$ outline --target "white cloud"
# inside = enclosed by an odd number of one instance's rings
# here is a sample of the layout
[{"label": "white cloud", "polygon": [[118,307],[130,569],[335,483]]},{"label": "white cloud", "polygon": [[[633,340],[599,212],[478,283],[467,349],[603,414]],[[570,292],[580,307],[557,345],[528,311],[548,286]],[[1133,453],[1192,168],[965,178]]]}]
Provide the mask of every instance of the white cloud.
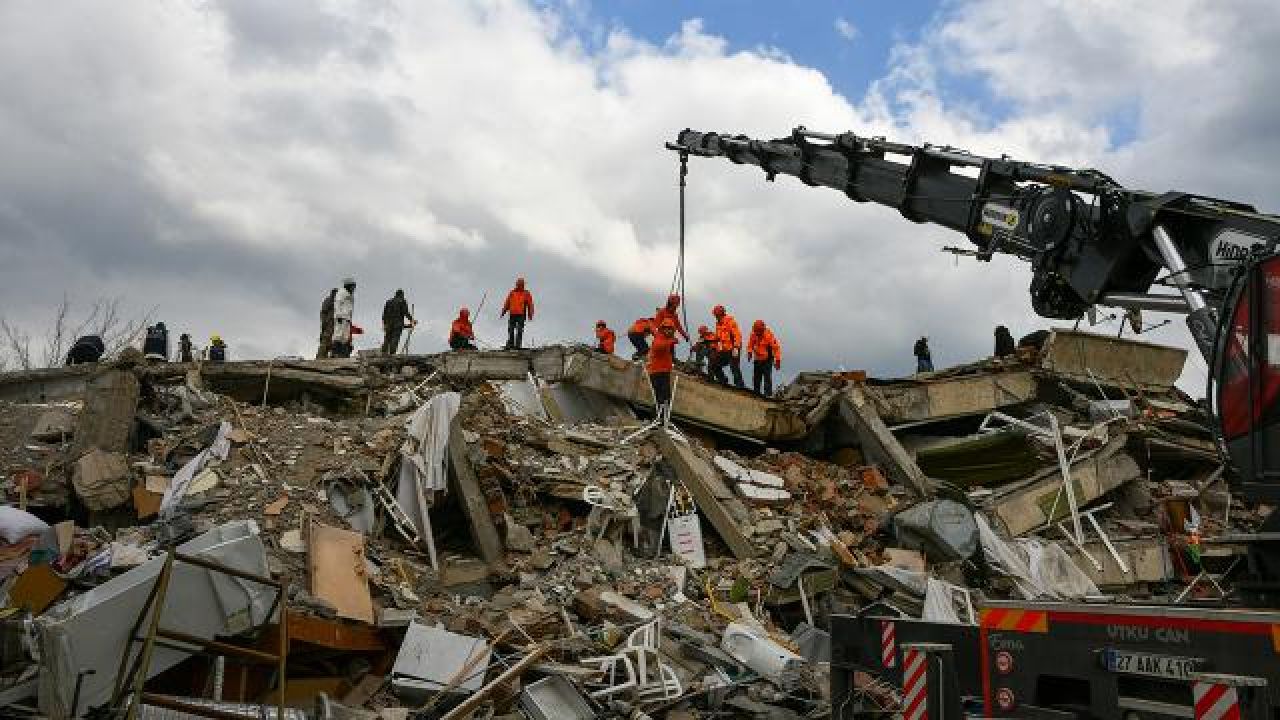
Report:
[{"label": "white cloud", "polygon": [[[240,357],[311,351],[318,301],[338,277],[352,272],[361,280],[356,322],[376,332],[381,301],[402,286],[430,326],[414,336],[417,350],[438,350],[455,308],[489,295],[478,330],[492,340],[502,332],[494,312],[513,275],[528,275],[541,311],[531,331],[537,340],[586,339],[597,316],[623,327],[665,295],[676,259],[676,166],[663,144],[684,127],[775,137],[797,125],[968,147],[977,152],[1111,168],[1140,183],[1260,197],[1274,189],[1275,144],[1256,75],[1212,81],[1230,51],[1237,68],[1262,69],[1277,55],[1270,22],[1242,26],[1243,2],[1200,25],[1182,4],[1150,16],[1161,36],[1140,43],[1127,13],[1101,13],[1093,3],[1058,3],[1043,11],[987,2],[949,4],[923,43],[896,51],[887,74],[862,98],[842,98],[823,75],[772,48],[739,52],[692,20],[664,43],[648,43],[616,27],[588,46],[576,39],[585,17],[518,2],[331,2],[114,4],[0,5],[0,156],[0,280],[4,315],[37,324],[66,287],[83,298],[122,293],[179,331],[220,332]],[[939,227],[908,224],[897,213],[782,178],[767,186],[757,169],[694,159],[689,176],[688,278],[693,325],[705,322],[708,307],[722,301],[743,321],[768,319],[787,346],[787,371],[840,365],[887,373],[909,371],[911,339],[928,333],[940,363],[967,361],[990,350],[992,326],[1003,322],[1019,334],[1047,324],[1028,310],[1026,269],[1011,260],[957,263],[937,249],[963,240]],[[946,93],[948,67],[962,67],[1012,109],[998,116]],[[1106,116],[1132,101],[1140,128],[1134,143],[1115,149]],[[1212,138],[1215,121],[1259,146]],[[1191,86],[1204,100],[1178,102]]]},{"label": "white cloud", "polygon": [[859,29],[850,21],[843,17],[837,17],[834,23],[834,27],[838,34],[845,39],[852,41],[859,35]]}]

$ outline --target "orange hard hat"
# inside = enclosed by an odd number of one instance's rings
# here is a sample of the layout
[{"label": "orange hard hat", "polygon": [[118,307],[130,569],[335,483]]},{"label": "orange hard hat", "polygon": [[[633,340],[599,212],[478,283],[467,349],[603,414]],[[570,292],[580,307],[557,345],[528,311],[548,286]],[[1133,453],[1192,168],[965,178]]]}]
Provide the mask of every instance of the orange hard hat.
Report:
[{"label": "orange hard hat", "polygon": [[758,319],[753,322],[753,330],[756,332],[762,332],[765,328],[765,324],[762,320]]},{"label": "orange hard hat", "polygon": [[678,306],[681,300],[680,294],[672,294],[668,296],[667,303],[668,306]]},{"label": "orange hard hat", "polygon": [[467,318],[469,315],[469,308],[464,307],[459,310],[459,317],[463,318]]},{"label": "orange hard hat", "polygon": [[699,334],[705,334],[709,333],[709,329],[706,325],[701,325],[698,329]]},{"label": "orange hard hat", "polygon": [[713,315],[717,317],[723,316],[726,312],[724,305],[716,305],[713,309]]}]

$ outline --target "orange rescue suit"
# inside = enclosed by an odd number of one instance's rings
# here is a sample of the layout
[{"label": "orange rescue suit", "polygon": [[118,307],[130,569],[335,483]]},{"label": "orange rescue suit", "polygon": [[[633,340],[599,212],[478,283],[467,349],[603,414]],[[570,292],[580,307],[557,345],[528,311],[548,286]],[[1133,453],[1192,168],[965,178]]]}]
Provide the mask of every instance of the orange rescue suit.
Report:
[{"label": "orange rescue suit", "polygon": [[598,342],[599,351],[609,354],[613,354],[615,349],[616,335],[614,331],[606,327],[597,327],[595,332]]},{"label": "orange rescue suit", "polygon": [[474,335],[472,323],[468,318],[460,316],[452,322],[451,328],[450,339],[454,337],[460,336],[470,340],[474,340]]},{"label": "orange rescue suit", "polygon": [[679,340],[661,333],[657,333],[652,341],[645,370],[650,374],[667,373],[672,372],[674,361],[674,349]]},{"label": "orange rescue suit", "polygon": [[635,321],[628,331],[628,334],[636,334],[647,335],[653,333],[654,325],[652,318],[642,317]]},{"label": "orange rescue suit", "polygon": [[716,350],[723,352],[731,352],[742,349],[742,338],[740,328],[732,315],[726,314],[717,320],[716,333],[717,343]]},{"label": "orange rescue suit", "polygon": [[780,368],[781,358],[781,348],[780,344],[770,329],[766,327],[761,333],[754,332],[749,336],[748,345],[748,353],[757,361],[764,361],[770,359],[771,353],[775,368]]},{"label": "orange rescue suit", "polygon": [[524,316],[529,320],[533,320],[534,312],[533,298],[530,292],[522,287],[515,287],[509,293],[503,307],[502,315],[509,313],[513,315],[519,315]]},{"label": "orange rescue suit", "polygon": [[663,308],[658,311],[653,319],[655,326],[660,326],[664,319],[671,319],[677,333],[687,341],[690,337],[682,325],[680,320],[675,310],[668,306]]}]

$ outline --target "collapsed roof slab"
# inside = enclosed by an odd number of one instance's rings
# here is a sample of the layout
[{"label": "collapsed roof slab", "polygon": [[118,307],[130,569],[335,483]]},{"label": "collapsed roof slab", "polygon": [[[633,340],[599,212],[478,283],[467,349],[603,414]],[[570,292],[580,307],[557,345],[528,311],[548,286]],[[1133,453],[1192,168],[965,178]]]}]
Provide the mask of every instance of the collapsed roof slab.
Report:
[{"label": "collapsed roof slab", "polygon": [[[713,383],[676,371],[673,375],[674,389],[673,417],[703,426],[767,442],[797,441],[807,434],[808,428],[804,421],[779,403],[756,396],[748,392]],[[650,408],[654,406],[652,391],[642,365],[619,357],[582,350],[565,352],[563,379],[642,407]]]},{"label": "collapsed roof slab", "polygon": [[988,412],[999,408],[1025,403],[1035,398],[1037,386],[1033,373],[1027,369],[957,377],[947,377],[885,385],[873,386],[882,419],[889,425],[896,425],[949,418]]},{"label": "collapsed roof slab", "polygon": [[1181,376],[1187,355],[1187,350],[1128,339],[1064,329],[1054,329],[1045,342],[1040,356],[1039,369],[1066,379],[1089,384],[1096,382],[1106,386],[1128,388],[1135,386],[1145,391],[1168,391]]},{"label": "collapsed roof slab", "polygon": [[87,364],[75,366],[0,373],[0,401],[7,401],[19,403],[40,403],[79,399],[83,394],[90,378],[102,369],[97,365]]}]

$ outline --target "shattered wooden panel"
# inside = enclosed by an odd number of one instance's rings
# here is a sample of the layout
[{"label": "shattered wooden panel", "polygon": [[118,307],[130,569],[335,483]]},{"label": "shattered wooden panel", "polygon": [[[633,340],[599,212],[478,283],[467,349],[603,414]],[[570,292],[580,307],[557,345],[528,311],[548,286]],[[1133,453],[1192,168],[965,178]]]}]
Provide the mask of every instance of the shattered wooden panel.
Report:
[{"label": "shattered wooden panel", "polygon": [[368,586],[366,562],[364,554],[364,537],[358,533],[313,522],[309,525],[308,542],[308,565],[310,578],[311,594],[328,602],[336,608],[339,617],[370,623],[374,620],[372,600]]}]

